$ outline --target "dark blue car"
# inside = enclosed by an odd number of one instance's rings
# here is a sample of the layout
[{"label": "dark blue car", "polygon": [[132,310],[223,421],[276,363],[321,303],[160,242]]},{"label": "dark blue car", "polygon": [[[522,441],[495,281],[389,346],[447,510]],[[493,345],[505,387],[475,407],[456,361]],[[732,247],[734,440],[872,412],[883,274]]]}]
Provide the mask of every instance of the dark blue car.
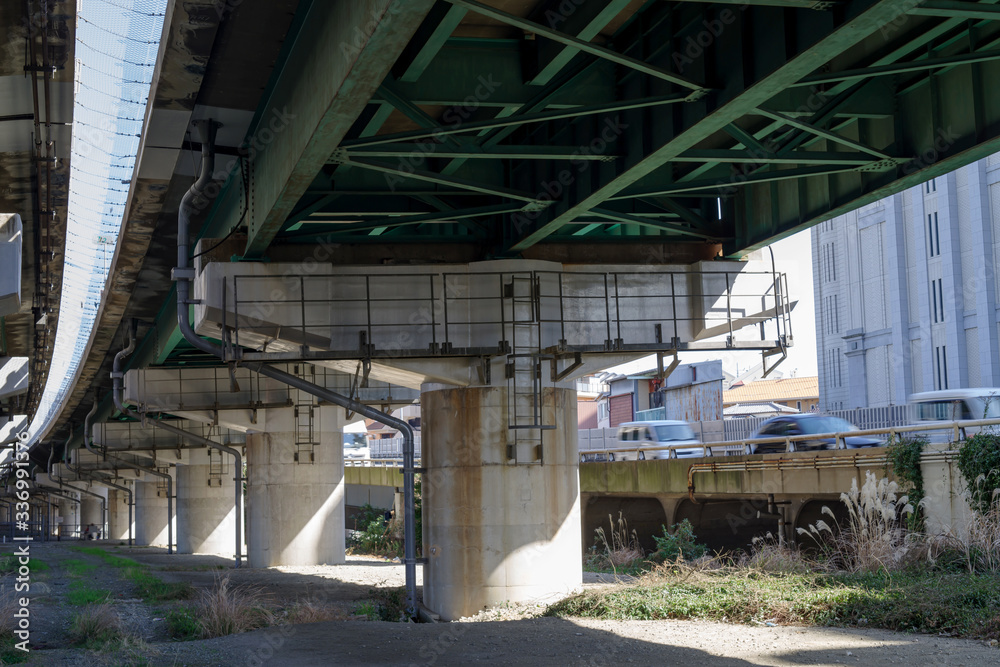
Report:
[{"label": "dark blue car", "polygon": [[[794,436],[810,434],[822,434],[841,433],[860,430],[855,426],[842,418],[827,415],[807,413],[774,417],[762,423],[751,438],[760,438]],[[837,445],[835,438],[818,438],[793,441],[794,451],[809,451],[835,449]],[[849,449],[884,445],[882,440],[874,436],[848,436],[843,438],[844,447]],[[781,453],[788,451],[784,442],[748,444],[750,454]]]}]

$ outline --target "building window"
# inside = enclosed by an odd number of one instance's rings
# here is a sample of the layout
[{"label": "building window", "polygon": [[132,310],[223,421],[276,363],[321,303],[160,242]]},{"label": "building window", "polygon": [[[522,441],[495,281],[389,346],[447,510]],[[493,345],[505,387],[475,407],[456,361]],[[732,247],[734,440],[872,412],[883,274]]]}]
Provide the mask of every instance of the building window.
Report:
[{"label": "building window", "polygon": [[935,389],[939,390],[944,389],[948,389],[947,368],[946,346],[940,346],[935,348]]},{"label": "building window", "polygon": [[942,279],[931,280],[931,293],[933,306],[932,310],[933,322],[936,323],[945,321],[945,314],[943,298],[943,284]]},{"label": "building window", "polygon": [[836,259],[835,244],[832,242],[824,245],[823,249],[825,272],[825,281],[830,283],[837,280],[835,260]]},{"label": "building window", "polygon": [[939,226],[938,221],[938,213],[935,212],[927,215],[928,225],[929,256],[932,257],[938,256],[940,253]]},{"label": "building window", "polygon": [[796,405],[797,409],[801,412],[802,406],[801,401],[796,401]]},{"label": "building window", "polygon": [[936,179],[932,179],[926,182],[925,187],[925,192],[928,194],[936,191]]}]

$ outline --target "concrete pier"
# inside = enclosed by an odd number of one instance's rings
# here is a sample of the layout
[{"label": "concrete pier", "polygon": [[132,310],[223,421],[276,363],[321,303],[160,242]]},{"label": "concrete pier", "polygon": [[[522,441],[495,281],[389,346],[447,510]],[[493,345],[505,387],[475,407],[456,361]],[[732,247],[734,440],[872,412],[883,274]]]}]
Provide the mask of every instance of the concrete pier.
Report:
[{"label": "concrete pier", "polygon": [[513,437],[507,422],[507,388],[475,387],[425,391],[422,396],[424,465],[427,469],[422,486],[424,555],[428,559],[424,572],[424,604],[447,620],[454,620],[506,601],[519,602],[549,600],[572,592],[581,586],[582,574],[575,391],[549,387],[541,394],[544,423],[557,425],[555,429],[542,431],[540,459],[536,461],[535,452],[517,451],[517,463],[508,458]]},{"label": "concrete pier", "polygon": [[[129,537],[129,515],[128,494],[118,489],[108,489],[108,521],[109,525],[108,539],[128,542]],[[135,536],[134,518],[133,514],[132,536]]]},{"label": "concrete pier", "polygon": [[204,553],[234,557],[236,523],[234,493],[235,482],[232,457],[210,449],[189,450],[189,464],[177,466],[177,553]]},{"label": "concrete pier", "polygon": [[248,562],[251,567],[268,567],[278,565],[308,565],[343,563],[345,559],[345,528],[342,437],[343,410],[314,406],[313,410],[312,433],[316,443],[313,447],[297,445],[295,409],[290,407],[260,411],[256,428],[266,432],[247,433],[247,470]]},{"label": "concrete pier", "polygon": [[166,547],[168,542],[168,501],[164,491],[158,492],[157,478],[151,476],[149,481],[135,481],[135,525],[136,529],[135,538],[136,545]]}]

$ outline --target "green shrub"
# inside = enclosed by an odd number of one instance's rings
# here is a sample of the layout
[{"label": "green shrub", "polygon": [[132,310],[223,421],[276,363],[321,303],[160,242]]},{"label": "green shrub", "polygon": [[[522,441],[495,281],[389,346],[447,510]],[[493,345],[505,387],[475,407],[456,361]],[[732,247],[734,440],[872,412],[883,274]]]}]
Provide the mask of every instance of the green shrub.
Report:
[{"label": "green shrub", "polygon": [[673,526],[673,532],[668,531],[667,526],[662,526],[663,536],[653,535],[657,548],[652,556],[653,560],[660,561],[694,560],[707,554],[709,548],[705,545],[696,543],[692,524],[685,518],[682,522]]},{"label": "green shrub", "polygon": [[967,439],[960,447],[957,464],[967,484],[972,508],[982,515],[988,514],[995,500],[994,490],[1000,488],[1000,435],[989,432],[980,432]]},{"label": "green shrub", "polygon": [[924,518],[920,503],[925,497],[924,483],[920,461],[924,449],[928,443],[927,438],[920,436],[894,435],[888,439],[886,455],[887,464],[900,482],[903,489],[907,493],[908,499],[914,510],[907,518],[910,530],[919,530],[923,528]]}]

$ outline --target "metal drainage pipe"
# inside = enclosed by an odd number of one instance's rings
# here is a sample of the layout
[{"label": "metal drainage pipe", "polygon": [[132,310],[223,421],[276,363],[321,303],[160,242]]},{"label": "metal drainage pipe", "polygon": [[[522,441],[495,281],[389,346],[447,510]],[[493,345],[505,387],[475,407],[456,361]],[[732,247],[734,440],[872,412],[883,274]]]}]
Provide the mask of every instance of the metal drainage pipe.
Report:
[{"label": "metal drainage pipe", "polygon": [[[241,563],[242,547],[242,534],[241,530],[242,522],[241,506],[242,494],[242,457],[238,450],[215,442],[202,436],[165,423],[160,420],[150,420],[154,427],[164,430],[186,440],[192,440],[200,444],[230,455],[234,458],[235,488],[234,494],[235,514],[235,568],[239,568]],[[121,369],[121,364],[125,357],[135,349],[135,337],[130,330],[128,346],[115,356],[112,373],[113,385],[113,399],[116,406],[122,413],[137,419],[142,419],[141,415],[124,406],[122,396],[122,383],[123,373]]]},{"label": "metal drainage pipe", "polygon": [[[416,571],[414,478],[415,474],[415,450],[413,429],[408,423],[357,401],[260,362],[244,364],[249,369],[317,397],[399,430],[404,436],[403,466],[404,486],[404,560],[408,611],[412,617],[416,617]],[[191,204],[197,198],[202,196],[214,170],[215,155],[214,150],[215,135],[218,125],[214,120],[197,121],[202,137],[202,169],[198,179],[184,195],[178,212],[177,265],[170,275],[177,285],[177,312],[179,328],[184,338],[197,349],[225,360],[225,354],[222,348],[202,338],[195,333],[190,321],[189,306],[193,303],[190,297],[191,283],[194,277],[194,269],[189,265]]]},{"label": "metal drainage pipe", "polygon": [[[102,511],[102,533],[107,536],[107,499],[91,491],[79,488],[66,483],[66,486],[77,491],[96,497],[101,501]],[[64,452],[63,456],[66,467],[77,476],[77,481],[83,481],[79,465],[74,469],[73,465],[69,462],[68,449],[73,436],[71,427],[70,434],[64,447]],[[61,474],[59,480],[61,487],[64,483]],[[81,527],[82,525],[82,502],[81,504]],[[94,409],[96,412],[96,404]]]},{"label": "metal drainage pipe", "polygon": [[[129,519],[128,526],[129,532],[128,545],[133,547],[133,520],[134,496],[132,490],[126,486],[115,484],[105,480],[101,480],[102,483],[110,487],[125,491],[128,495],[127,503],[129,510]],[[94,407],[85,420],[84,443],[87,450],[96,456],[101,456],[100,452],[96,451],[93,447],[92,428],[91,420],[97,409],[97,404],[95,400]]]}]

